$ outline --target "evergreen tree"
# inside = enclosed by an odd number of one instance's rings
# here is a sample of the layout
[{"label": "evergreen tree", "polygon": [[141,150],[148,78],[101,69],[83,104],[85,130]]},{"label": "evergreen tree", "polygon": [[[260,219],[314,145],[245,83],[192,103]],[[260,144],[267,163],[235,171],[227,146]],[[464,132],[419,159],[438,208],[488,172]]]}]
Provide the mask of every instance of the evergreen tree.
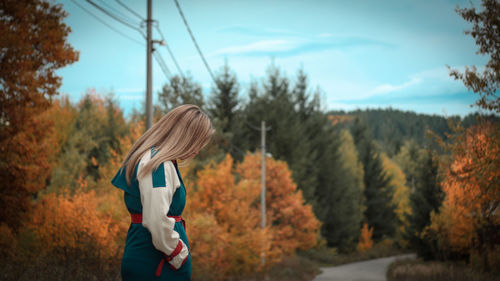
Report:
[{"label": "evergreen tree", "polygon": [[398,164],[402,169],[406,177],[407,184],[411,189],[411,191],[414,191],[416,187],[416,182],[418,177],[417,173],[418,167],[421,163],[423,155],[423,150],[419,146],[414,140],[409,140],[404,143],[399,152],[395,157]]},{"label": "evergreen tree", "polygon": [[[247,149],[254,150],[260,146],[260,134],[254,128],[260,126],[262,120],[266,120],[266,126],[270,126],[271,130],[266,133],[266,139],[267,151],[272,154],[275,158],[286,161],[290,166],[293,178],[303,192],[306,199],[311,204],[313,199],[315,183],[315,176],[309,172],[313,169],[315,152],[313,152],[311,143],[306,131],[306,122],[301,120],[295,109],[294,97],[292,93],[289,79],[283,75],[277,67],[271,65],[267,71],[267,77],[262,83],[261,88],[255,81],[251,84],[249,92],[249,102],[245,108],[244,119],[243,136],[247,136],[245,140],[241,140],[241,144],[247,144],[243,149]],[[306,88],[306,85],[301,86]]]},{"label": "evergreen tree", "polygon": [[[128,127],[123,115],[123,113],[114,97],[114,93],[110,93],[104,97],[104,106],[106,110],[106,123],[104,127],[104,132],[106,139],[108,149],[105,149],[106,153],[109,153],[109,148],[110,148],[119,153],[122,153],[120,146],[119,139],[124,136],[128,133]],[[108,161],[110,156],[104,160]]]},{"label": "evergreen tree", "polygon": [[369,226],[374,228],[373,235],[373,240],[381,240],[384,236],[389,237],[394,234],[396,222],[395,207],[392,202],[393,192],[393,187],[390,183],[391,179],[386,173],[383,168],[380,156],[372,140],[365,124],[358,118],[356,118],[353,125],[352,130],[353,137],[364,169],[364,192],[366,209],[364,215],[366,222]]},{"label": "evergreen tree", "polygon": [[176,75],[171,77],[169,81],[163,86],[162,90],[159,94],[159,101],[161,110],[165,113],[169,111],[173,108],[179,105],[184,104],[192,104],[197,105],[202,109],[204,105],[204,100],[201,85],[193,81],[193,78],[190,76],[180,76]]},{"label": "evergreen tree", "polygon": [[420,161],[416,172],[417,178],[415,188],[410,195],[410,202],[412,209],[412,213],[409,219],[410,224],[408,234],[411,246],[416,249],[419,256],[427,259],[432,258],[432,254],[430,245],[428,245],[426,240],[422,239],[420,235],[425,226],[429,225],[430,221],[430,213],[433,211],[437,211],[443,200],[443,193],[441,189],[438,177],[438,164],[431,150],[429,148]]},{"label": "evergreen tree", "polygon": [[215,84],[212,88],[212,93],[208,105],[208,113],[211,115],[212,121],[217,130],[215,137],[215,141],[224,153],[231,153],[234,159],[242,160],[244,153],[238,146],[237,142],[233,142],[233,138],[237,138],[241,133],[242,120],[241,113],[239,109],[240,101],[238,96],[240,88],[235,74],[231,72],[229,67],[226,62],[221,72],[215,77]]},{"label": "evergreen tree", "polygon": [[358,158],[356,149],[352,137],[348,131],[344,130],[339,133],[335,132],[332,136],[340,140],[340,144],[330,141],[334,138],[328,138],[330,142],[327,146],[329,148],[324,155],[326,159],[320,159],[319,163],[329,165],[321,165],[322,169],[319,178],[320,185],[317,192],[318,208],[322,216],[323,222],[322,234],[327,240],[329,246],[338,248],[342,252],[348,252],[354,250],[360,233],[360,227],[362,222],[364,209],[363,204],[363,168]]}]

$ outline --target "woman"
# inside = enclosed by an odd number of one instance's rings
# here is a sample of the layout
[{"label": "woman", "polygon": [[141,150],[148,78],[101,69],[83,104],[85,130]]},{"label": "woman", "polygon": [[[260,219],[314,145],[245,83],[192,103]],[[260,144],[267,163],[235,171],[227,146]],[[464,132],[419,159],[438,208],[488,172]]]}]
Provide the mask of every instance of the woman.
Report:
[{"label": "woman", "polygon": [[126,206],[130,213],[132,222],[128,231],[122,262],[121,274],[123,280],[191,280],[191,259],[184,221],[181,216],[186,200],[186,191],[179,172],[176,160],[190,160],[208,143],[214,131],[209,118],[197,105],[181,105],[170,111],[140,137],[132,147],[125,159],[122,166],[111,182],[115,186],[124,190],[124,198]]}]

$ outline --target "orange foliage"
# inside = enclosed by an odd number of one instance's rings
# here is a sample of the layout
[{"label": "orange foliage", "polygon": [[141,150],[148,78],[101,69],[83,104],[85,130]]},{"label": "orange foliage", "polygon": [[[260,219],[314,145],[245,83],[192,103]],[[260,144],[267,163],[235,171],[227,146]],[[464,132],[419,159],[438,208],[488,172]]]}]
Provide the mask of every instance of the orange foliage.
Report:
[{"label": "orange foliage", "polygon": [[115,242],[116,237],[118,234],[118,229],[112,222],[110,216],[105,216],[97,210],[98,205],[94,190],[87,193],[78,191],[72,196],[65,194],[57,195],[53,193],[47,195],[39,202],[35,206],[34,211],[28,226],[35,234],[39,241],[43,251],[60,255],[59,257],[65,259],[71,259],[75,255],[83,255],[99,259],[104,259],[118,257],[121,253]]},{"label": "orange foliage", "polygon": [[[260,155],[246,155],[243,162],[233,167],[233,160],[229,153],[221,163],[209,165],[198,173],[197,190],[188,187],[188,203],[186,211],[188,219],[188,233],[192,246],[193,267],[202,272],[209,272],[216,280],[252,272],[263,268],[261,264],[261,254],[265,253],[266,267],[279,262],[284,255],[291,255],[298,249],[306,249],[316,245],[320,224],[313,214],[311,206],[305,204],[301,193],[291,178],[291,174],[285,162],[268,158],[266,164],[266,181],[267,225],[265,229],[260,228]],[[240,180],[236,181],[235,173],[239,176]]]},{"label": "orange foliage", "polygon": [[193,276],[203,276],[203,280],[222,280],[227,276],[231,269],[231,263],[228,253],[231,249],[227,243],[229,240],[229,233],[224,230],[218,223],[215,217],[211,214],[207,214],[201,212],[186,216],[187,220],[187,227],[186,229],[189,240],[193,264]]},{"label": "orange foliage", "polygon": [[446,177],[441,185],[446,196],[439,214],[431,214],[431,224],[423,234],[428,237],[437,236],[439,247],[443,250],[467,255],[473,248],[483,253],[488,248],[493,246],[496,234],[494,230],[500,227],[499,207],[500,203],[500,168],[500,133],[497,126],[486,122],[470,128],[456,138],[453,148],[453,158],[451,164],[446,171]]},{"label": "orange foliage", "polygon": [[0,213],[0,222],[4,222],[15,231],[19,229],[30,208],[30,198],[37,192],[45,187],[45,182],[51,172],[49,160],[55,145],[46,140],[53,126],[53,122],[44,118],[43,114],[50,106],[50,98],[57,94],[61,81],[56,72],[60,68],[77,60],[78,54],[66,40],[70,30],[63,20],[67,15],[61,6],[44,1],[35,1],[23,2],[11,0],[2,2],[2,16],[0,22],[2,53],[2,65],[0,69],[0,102],[2,109],[0,120],[0,164],[2,172],[0,176],[0,203],[2,207]]},{"label": "orange foliage", "polygon": [[[272,239],[271,250],[278,252],[280,256],[293,254],[296,249],[308,249],[316,245],[320,223],[315,216],[312,210],[312,206],[305,204],[301,190],[297,190],[297,185],[293,182],[291,172],[288,168],[286,162],[275,160],[272,158],[266,158],[266,221],[271,227],[273,236]],[[255,188],[258,192],[260,189],[261,155],[257,153],[246,155],[242,163],[237,166],[236,170],[241,176],[242,180],[252,181],[259,184]]]},{"label": "orange foliage", "polygon": [[[198,260],[205,260],[208,270],[218,271],[216,275],[226,277],[236,274],[252,272],[260,267],[260,256],[262,252],[266,252],[266,256],[269,256],[269,237],[266,229],[261,229],[259,225],[259,212],[252,205],[258,196],[260,190],[253,182],[243,181],[236,183],[232,172],[233,160],[229,154],[220,164],[208,166],[198,173],[197,191],[189,195],[189,221],[202,223],[200,218],[214,217],[208,222],[211,226],[209,238],[205,234],[208,230],[194,231],[192,233],[188,225],[188,234],[193,244],[192,249],[193,264],[197,264]],[[221,251],[217,258],[213,260],[206,260],[206,256],[200,254],[210,252],[208,248],[213,249],[213,243],[224,246],[217,251]],[[217,231],[212,233],[212,227]],[[194,225],[194,229],[200,226]],[[217,262],[221,262],[221,266]]]},{"label": "orange foliage", "polygon": [[357,250],[360,251],[365,251],[370,249],[373,245],[372,235],[373,233],[373,227],[368,228],[368,224],[364,223],[362,228],[359,242],[357,246]]},{"label": "orange foliage", "polygon": [[351,122],[354,118],[353,116],[349,115],[328,115],[328,119],[332,122],[333,125],[335,125],[343,123]]}]

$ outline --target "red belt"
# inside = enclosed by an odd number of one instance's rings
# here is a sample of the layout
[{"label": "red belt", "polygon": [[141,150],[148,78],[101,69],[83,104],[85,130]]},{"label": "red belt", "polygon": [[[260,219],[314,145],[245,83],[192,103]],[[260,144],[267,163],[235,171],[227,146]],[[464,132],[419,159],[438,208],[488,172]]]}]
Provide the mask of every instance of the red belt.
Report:
[{"label": "red belt", "polygon": [[[142,223],[142,214],[140,213],[136,214],[131,214],[131,222],[134,223]],[[181,222],[186,230],[185,220],[180,216],[166,216],[175,219],[175,222]]]},{"label": "red belt", "polygon": [[[174,255],[175,256],[176,255],[181,251],[182,245],[180,240],[178,245],[174,251],[170,256],[164,255],[157,268],[156,272],[156,276],[160,276],[161,274],[162,268],[164,264],[165,260],[170,261]],[[137,213],[135,214],[131,214],[131,223],[142,223],[142,215],[141,213]],[[166,217],[174,218],[176,223],[177,222],[181,222],[186,230],[185,220],[180,216],[168,216]],[[176,270],[173,266],[169,264],[172,269]],[[184,262],[186,261],[185,259]]]}]

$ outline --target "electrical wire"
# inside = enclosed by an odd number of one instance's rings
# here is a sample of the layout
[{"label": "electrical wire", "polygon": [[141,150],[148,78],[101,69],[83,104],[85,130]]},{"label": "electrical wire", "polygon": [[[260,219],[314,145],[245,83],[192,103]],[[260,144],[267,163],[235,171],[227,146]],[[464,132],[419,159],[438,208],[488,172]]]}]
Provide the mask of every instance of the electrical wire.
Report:
[{"label": "electrical wire", "polygon": [[137,40],[120,31],[109,24],[97,16],[74,0],[71,0],[72,2],[87,13],[91,16],[95,18],[95,19],[103,24],[115,32],[125,37],[130,40],[143,46],[145,45],[144,43]]},{"label": "electrical wire", "polygon": [[94,2],[90,0],[86,0],[86,1],[99,10],[107,15],[111,17],[117,21],[128,27],[138,31],[145,39],[146,37],[143,31],[138,27],[130,23],[123,20],[107,10],[103,8]]},{"label": "electrical wire", "polygon": [[[135,20],[126,15],[121,11],[116,8],[112,5],[108,3],[109,1],[102,0],[98,0],[101,4],[102,5],[103,5],[108,8],[107,9],[112,11],[117,16],[121,17],[121,19],[127,22],[132,23],[135,25],[139,25],[135,22]],[[140,26],[140,23],[139,24]]]},{"label": "electrical wire", "polygon": [[186,27],[197,50],[209,73],[212,79],[216,85],[218,84],[213,73],[208,64],[196,40],[189,26],[180,6],[177,0],[174,0],[178,11],[180,15],[183,20],[184,24]]},{"label": "electrical wire", "polygon": [[145,21],[145,18],[144,18],[139,14],[132,9],[130,8],[125,4],[119,0],[116,0],[119,4],[131,13],[143,21]]},{"label": "electrical wire", "polygon": [[155,58],[162,71],[167,79],[168,80],[170,80],[171,74],[171,73],[164,61],[160,53],[158,52],[154,52],[153,55]]},{"label": "electrical wire", "polygon": [[169,53],[178,71],[183,78],[184,76],[183,72],[178,63],[176,59],[168,45],[165,39],[165,37],[162,32],[158,25],[155,25],[155,27],[160,35],[163,42],[164,42],[165,46]]},{"label": "electrical wire", "polygon": [[[157,31],[161,37],[161,39],[164,43],[166,48],[176,67],[181,76],[184,77],[184,74],[180,66],[175,57],[168,44],[163,33],[159,27],[158,23],[156,21],[155,23],[155,27]],[[144,18],[139,14],[129,7],[124,3],[119,0],[116,0],[116,2],[135,16],[145,22],[145,18]]]}]

